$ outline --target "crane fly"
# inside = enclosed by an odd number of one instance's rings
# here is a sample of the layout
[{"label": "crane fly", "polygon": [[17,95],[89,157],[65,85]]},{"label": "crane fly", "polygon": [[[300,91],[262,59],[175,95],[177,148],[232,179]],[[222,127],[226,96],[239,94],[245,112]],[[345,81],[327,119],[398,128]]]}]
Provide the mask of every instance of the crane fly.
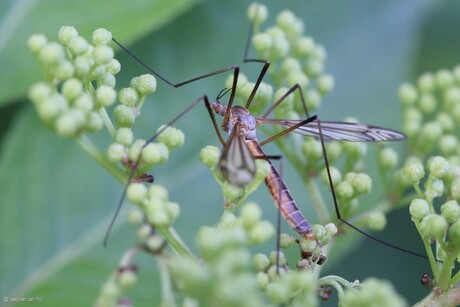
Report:
[{"label": "crane fly", "polygon": [[[320,140],[322,152],[337,219],[367,237],[391,248],[426,259],[426,256],[383,241],[369,234],[342,218],[337,201],[324,141],[374,142],[395,141],[401,141],[406,139],[406,135],[394,130],[366,124],[334,121],[321,121],[317,115],[309,116],[301,88],[298,84],[294,85],[259,117],[253,116],[248,110],[265,75],[270,65],[269,60],[251,59],[247,57],[254,24],[251,24],[246,43],[243,62],[263,64],[256,82],[244,106],[233,106],[239,73],[239,65],[234,65],[178,83],[173,83],[151,68],[121,44],[113,38],[114,42],[129,55],[153,74],[171,87],[177,88],[196,81],[231,71],[233,71],[233,78],[232,87],[223,93],[231,92],[228,104],[223,104],[219,100],[223,95],[219,94],[215,102],[210,100],[207,95],[201,96],[147,141],[144,147],[155,139],[166,127],[171,125],[199,103],[204,102],[217,135],[224,148],[219,163],[219,167],[225,179],[235,186],[244,187],[253,179],[256,171],[255,159],[263,159],[268,161],[270,169],[265,182],[274,201],[279,213],[287,222],[293,230],[303,237],[313,241],[314,237],[311,225],[301,212],[280,175],[270,160],[275,159],[281,160],[281,156],[268,156],[262,151],[262,146],[292,131],[300,135],[314,137]],[[288,96],[297,90],[299,92],[303,107],[307,118],[303,120],[277,119],[268,118],[269,114]],[[262,124],[269,124],[281,126],[284,130],[259,143],[256,137],[256,128]],[[128,183],[125,187],[114,216],[109,226],[104,242],[106,244],[111,229],[125,197]],[[214,112],[223,117],[222,130],[230,135],[226,143],[219,130],[215,117]],[[134,180],[137,165],[141,159],[140,154],[129,177],[129,182]],[[278,228],[277,249],[279,248],[279,226]]]}]

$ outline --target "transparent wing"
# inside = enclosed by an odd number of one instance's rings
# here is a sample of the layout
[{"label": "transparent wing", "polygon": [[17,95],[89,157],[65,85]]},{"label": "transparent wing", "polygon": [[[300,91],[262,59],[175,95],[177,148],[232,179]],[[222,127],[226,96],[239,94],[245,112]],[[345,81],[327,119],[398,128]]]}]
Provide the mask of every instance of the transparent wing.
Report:
[{"label": "transparent wing", "polygon": [[[327,141],[340,141],[363,142],[401,141],[408,139],[405,135],[397,131],[390,129],[369,125],[358,123],[326,121],[320,121],[323,138]],[[319,138],[318,122],[315,120],[293,130],[296,133],[306,136],[310,136]],[[257,120],[264,123],[275,124],[288,128],[300,123],[302,120],[280,120],[264,118],[258,118]]]},{"label": "transparent wing", "polygon": [[237,135],[238,127],[235,127],[232,132],[223,150],[219,163],[219,165],[221,172],[227,181],[236,186],[243,187],[247,185],[255,177],[256,167],[255,160],[246,143],[243,137]]}]

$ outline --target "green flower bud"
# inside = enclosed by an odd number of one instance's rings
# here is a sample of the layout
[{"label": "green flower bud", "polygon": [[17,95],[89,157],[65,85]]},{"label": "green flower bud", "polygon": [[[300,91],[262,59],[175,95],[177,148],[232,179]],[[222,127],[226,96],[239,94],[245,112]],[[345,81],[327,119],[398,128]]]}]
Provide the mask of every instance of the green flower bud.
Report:
[{"label": "green flower bud", "polygon": [[367,147],[365,143],[351,142],[346,142],[342,144],[343,151],[347,153],[352,157],[357,159],[363,157],[367,152]]},{"label": "green flower bud", "polygon": [[52,94],[52,95],[40,102],[36,105],[38,114],[43,121],[48,123],[55,118],[60,114],[68,109],[68,105],[66,99],[62,95],[58,94]]},{"label": "green flower bud", "polygon": [[341,301],[341,305],[346,306],[383,306],[402,307],[407,305],[403,298],[398,294],[390,283],[386,281],[382,281],[375,278],[369,278],[362,283],[360,287],[360,292],[351,287],[347,288]]},{"label": "green flower bud", "polygon": [[398,163],[398,156],[395,150],[389,147],[386,147],[380,151],[378,156],[379,160],[379,162],[382,168],[389,169],[395,168]]},{"label": "green flower bud", "polygon": [[422,92],[429,92],[433,90],[434,86],[434,78],[432,74],[430,73],[425,73],[421,75],[418,80],[418,86]]},{"label": "green flower bud", "polygon": [[271,169],[269,164],[268,161],[267,161],[263,159],[256,159],[256,170],[255,179],[256,179],[261,181],[267,177]]},{"label": "green flower bud", "polygon": [[88,50],[89,49],[89,45],[88,43],[83,37],[79,36],[75,36],[70,39],[70,40],[67,46],[69,51],[74,55],[76,56],[85,54]]},{"label": "green flower bud", "polygon": [[404,177],[411,183],[416,184],[424,177],[425,173],[422,163],[417,159],[408,159],[404,167],[403,172]]},{"label": "green flower bud", "polygon": [[446,159],[440,156],[437,156],[430,158],[428,162],[428,168],[430,172],[430,174],[436,178],[443,178],[449,171],[450,166]]},{"label": "green flower bud", "polygon": [[313,252],[318,246],[316,240],[309,240],[305,238],[301,238],[299,245],[302,251],[307,252]]},{"label": "green flower bud", "polygon": [[460,179],[456,179],[452,182],[451,187],[451,194],[452,198],[457,199],[457,200],[460,199]]},{"label": "green flower bud", "polygon": [[449,88],[445,91],[443,96],[444,106],[448,109],[452,108],[454,106],[459,104],[460,102],[460,89],[456,87],[453,87]]},{"label": "green flower bud", "polygon": [[291,32],[291,29],[297,18],[296,17],[291,10],[283,10],[278,14],[277,19],[277,25],[287,33]]},{"label": "green flower bud", "polygon": [[166,205],[166,212],[167,212],[170,219],[172,221],[176,220],[180,213],[180,205],[174,202],[167,202]]},{"label": "green flower bud", "polygon": [[257,204],[253,202],[250,202],[246,204],[241,208],[241,216],[243,224],[243,225],[246,229],[250,229],[252,227],[257,223],[260,221],[262,214],[261,210]]},{"label": "green flower bud", "polygon": [[269,283],[269,278],[268,274],[267,274],[263,272],[258,272],[256,275],[256,284],[258,289],[261,290],[265,289]]},{"label": "green flower bud", "polygon": [[273,43],[271,38],[268,34],[264,33],[256,33],[252,38],[252,43],[255,49],[259,51],[263,51],[268,50],[271,48]]},{"label": "green flower bud", "polygon": [[290,247],[291,246],[296,243],[296,239],[290,235],[285,233],[281,233],[280,236],[280,247],[284,249],[286,249]]},{"label": "green flower bud", "polygon": [[65,59],[63,61],[59,63],[54,72],[55,77],[60,80],[65,80],[69,79],[74,75],[75,71],[74,67],[71,62]]},{"label": "green flower bud", "polygon": [[109,281],[104,284],[101,291],[102,292],[101,295],[105,298],[114,298],[118,297],[121,291],[118,284],[114,281]]},{"label": "green flower bud", "polygon": [[315,44],[315,47],[311,55],[312,58],[319,60],[323,62],[327,59],[327,52],[323,45],[317,44]]},{"label": "green flower bud", "polygon": [[443,135],[440,140],[439,142],[439,146],[441,151],[444,155],[449,155],[454,154],[458,146],[458,139],[453,135],[449,134],[447,135]]},{"label": "green flower bud", "polygon": [[301,88],[306,88],[310,82],[308,77],[301,71],[292,71],[286,75],[286,80],[289,86],[293,86],[298,83]]},{"label": "green flower bud", "polygon": [[404,106],[409,106],[414,104],[417,98],[417,91],[414,85],[413,85],[409,83],[405,83],[400,86],[399,91],[399,98],[401,102]]},{"label": "green flower bud", "polygon": [[429,214],[429,206],[426,200],[422,199],[413,199],[411,203],[409,209],[410,215],[411,213],[412,220],[416,222],[419,221],[427,215]]},{"label": "green flower bud", "polygon": [[137,161],[138,158],[146,142],[147,141],[140,139],[138,139],[134,141],[134,142],[131,146],[128,151],[128,156],[131,161]]},{"label": "green flower bud", "polygon": [[108,46],[104,45],[99,45],[95,47],[93,51],[95,62],[97,65],[110,63],[114,56],[114,52],[112,48]]},{"label": "green flower bud", "polygon": [[449,228],[449,236],[450,242],[456,243],[455,244],[456,246],[460,245],[460,220],[456,220]]},{"label": "green flower bud", "polygon": [[27,43],[30,50],[34,53],[38,54],[42,48],[42,47],[46,45],[47,41],[47,39],[45,35],[43,34],[35,34],[30,36]]},{"label": "green flower bud", "polygon": [[168,201],[169,197],[168,192],[163,186],[159,185],[153,185],[149,188],[148,197],[148,198],[161,200],[162,201]]},{"label": "green flower bud", "polygon": [[256,25],[260,25],[261,24],[267,19],[268,15],[268,11],[266,6],[262,4],[256,3],[252,3],[248,8],[247,13],[248,19]]},{"label": "green flower bud", "polygon": [[233,200],[237,198],[241,195],[241,188],[231,185],[229,182],[225,181],[222,186],[222,190],[224,197],[224,199],[231,200]]},{"label": "green flower bud", "polygon": [[453,84],[454,79],[452,74],[449,70],[445,69],[442,69],[435,73],[435,81],[437,86],[441,89],[445,89],[451,85],[452,84]]},{"label": "green flower bud", "polygon": [[296,40],[294,47],[294,55],[302,57],[310,55],[313,51],[315,47],[315,43],[313,39],[310,37],[301,37]]},{"label": "green flower bud", "polygon": [[417,135],[419,132],[421,128],[421,124],[418,122],[410,121],[406,121],[404,124],[402,131],[409,137],[413,137]]},{"label": "green flower bud", "polygon": [[154,76],[149,74],[145,74],[138,77],[132,78],[130,86],[133,88],[138,91],[138,92],[141,96],[145,96],[150,94],[156,91],[157,84],[156,80]]},{"label": "green flower bud", "polygon": [[116,142],[125,145],[123,146],[127,146],[131,145],[134,139],[134,136],[132,130],[129,128],[118,128],[115,134],[115,138],[114,138]]},{"label": "green flower bud", "polygon": [[458,204],[455,200],[451,200],[444,203],[441,207],[441,212],[442,216],[446,219],[448,223],[453,223],[459,219],[460,215],[460,208]]},{"label": "green flower bud", "polygon": [[268,257],[264,254],[258,253],[253,256],[253,263],[255,267],[258,271],[263,271],[267,270],[270,264],[270,261]]},{"label": "green flower bud", "polygon": [[319,108],[321,101],[321,96],[318,91],[312,88],[311,88],[307,90],[305,94],[305,101],[309,110],[314,110]]},{"label": "green flower bud", "polygon": [[108,73],[112,73],[110,74],[115,75],[119,73],[121,69],[121,65],[119,61],[115,59],[112,59],[110,62],[105,65],[107,74]]},{"label": "green flower bud", "polygon": [[81,77],[88,75],[94,62],[93,58],[89,58],[84,56],[79,56],[74,59],[74,61],[75,75]]},{"label": "green flower bud", "polygon": [[421,221],[420,226],[420,230],[424,238],[428,239],[429,238],[438,238],[443,237],[448,228],[448,224],[446,220],[443,216],[435,214],[427,214]]},{"label": "green flower bud", "polygon": [[427,186],[425,194],[428,196],[426,197],[433,198],[438,197],[442,195],[444,191],[444,184],[442,180],[438,179],[434,179],[431,183],[431,186]]},{"label": "green flower bud", "polygon": [[116,85],[116,80],[115,76],[110,73],[106,72],[104,76],[98,80],[100,85],[105,85],[114,88]]},{"label": "green flower bud", "polygon": [[328,155],[329,162],[331,162],[336,160],[341,156],[342,152],[342,147],[340,143],[338,142],[330,142],[326,143],[326,151]]},{"label": "green flower bud", "polygon": [[281,58],[285,56],[286,56],[289,51],[289,44],[283,34],[283,37],[277,38],[276,39],[272,37],[273,42],[272,49],[272,57],[275,59]]},{"label": "green flower bud", "polygon": [[137,274],[134,272],[130,270],[125,270],[121,272],[118,277],[119,282],[122,287],[127,288],[133,286],[137,281]]},{"label": "green flower bud", "polygon": [[[332,166],[330,168],[330,172],[333,185],[335,186],[339,184],[342,180],[341,174],[339,170],[336,168]],[[327,184],[329,184],[329,180],[327,170],[328,169],[324,168],[321,174],[323,182]]]},{"label": "green flower bud", "polygon": [[57,119],[55,123],[56,132],[61,136],[70,137],[75,137],[80,132],[79,130],[81,126],[84,122],[85,117],[83,112],[79,110],[75,109],[71,109],[60,115]]},{"label": "green flower bud", "polygon": [[96,104],[100,107],[108,107],[112,105],[115,102],[117,93],[116,92],[113,88],[106,85],[102,85],[97,88],[96,93]]},{"label": "green flower bud", "polygon": [[119,99],[120,103],[125,105],[129,107],[133,107],[138,103],[139,99],[139,98],[138,94],[136,90],[130,87],[126,88],[124,88],[119,91]]},{"label": "green flower bud", "polygon": [[311,58],[308,60],[307,60],[304,66],[304,69],[308,76],[311,77],[315,77],[321,74],[324,70],[324,61],[319,59]]},{"label": "green flower bud", "polygon": [[250,229],[249,233],[249,237],[250,241],[256,244],[260,244],[266,242],[270,239],[272,238],[275,233],[275,230],[273,226],[270,222],[266,221],[261,221],[256,224]]},{"label": "green flower bud", "polygon": [[287,285],[283,283],[279,282],[272,282],[266,286],[266,292],[271,301],[272,301],[278,304],[286,303],[291,297],[291,292]]},{"label": "green flower bud", "polygon": [[355,191],[360,194],[366,193],[370,192],[370,191],[372,187],[372,180],[369,175],[362,173],[357,173],[353,178],[351,181],[352,186],[354,191]]},{"label": "green flower bud", "polygon": [[323,95],[327,94],[333,90],[335,83],[334,77],[331,75],[327,74],[323,74],[318,77],[316,85],[320,93]]},{"label": "green flower bud", "polygon": [[221,154],[220,149],[215,146],[211,146],[209,145],[205,147],[200,151],[200,156],[199,156],[202,163],[206,165],[207,167],[212,168],[218,163]]},{"label": "green flower bud", "polygon": [[386,217],[382,212],[378,211],[369,212],[366,216],[367,221],[367,225],[370,230],[376,231],[380,231],[384,229],[386,225],[387,219],[386,221]]},{"label": "green flower bud", "polygon": [[352,185],[349,181],[342,181],[336,188],[336,190],[337,196],[343,199],[350,199],[352,198],[354,193]]},{"label": "green flower bud", "polygon": [[333,223],[329,223],[325,225],[324,226],[324,227],[328,236],[332,237],[336,235],[338,231],[337,226]]},{"label": "green flower bud", "polygon": [[149,210],[148,215],[148,220],[154,225],[158,227],[165,227],[169,226],[172,222],[172,221],[168,215],[168,212],[163,209],[155,208],[153,209],[155,210]]},{"label": "green flower bud", "polygon": [[99,28],[95,30],[92,35],[92,41],[93,45],[97,46],[98,45],[107,45],[111,43],[112,39],[112,33],[104,28]]},{"label": "green flower bud", "polygon": [[[99,80],[104,78],[107,72],[106,71],[105,65],[95,65],[92,69],[89,77],[93,79]],[[93,61],[95,60],[91,58],[92,62]]]},{"label": "green flower bud", "polygon": [[260,83],[260,84],[255,96],[254,99],[255,102],[260,105],[265,105],[272,99],[273,95],[273,89],[271,85],[264,82]]},{"label": "green flower bud", "polygon": [[287,262],[286,258],[283,252],[279,251],[272,251],[269,256],[270,263],[274,265],[276,265],[277,263],[277,255],[279,255],[278,261],[279,261],[278,265],[281,267],[283,267]]},{"label": "green flower bud", "polygon": [[304,155],[310,160],[314,160],[313,161],[317,160],[321,158],[323,153],[322,152],[321,143],[318,141],[314,139],[307,139],[301,146],[301,150]]},{"label": "green flower bud", "polygon": [[158,135],[157,140],[167,146],[169,150],[171,150],[178,147],[183,145],[185,141],[185,138],[183,132],[179,129],[169,126],[165,128],[165,125],[161,125],[157,130],[157,134],[160,130],[164,130]]},{"label": "green flower bud", "polygon": [[281,64],[281,72],[286,75],[292,72],[300,72],[302,69],[300,61],[295,58],[291,57],[286,57]]},{"label": "green flower bud", "polygon": [[83,92],[83,86],[80,80],[76,79],[75,77],[64,82],[63,86],[62,87],[62,93],[67,100],[73,100],[80,96]]},{"label": "green flower bud", "polygon": [[[247,77],[244,74],[240,73],[238,77],[237,84],[237,93],[240,93],[239,95],[245,96],[241,93],[243,87],[248,81]],[[233,86],[233,74],[226,79],[225,83],[225,87],[228,88],[232,88]],[[249,97],[249,94],[248,95]]]},{"label": "green flower bud", "polygon": [[72,38],[79,36],[78,35],[78,33],[76,29],[72,26],[62,26],[59,31],[58,34],[58,39],[62,44],[67,45],[68,45]]},{"label": "green flower bud", "polygon": [[133,109],[124,105],[119,105],[117,106],[116,106],[113,112],[113,113],[117,127],[130,127],[134,124],[135,120],[135,114]]},{"label": "green flower bud", "polygon": [[437,102],[435,97],[430,93],[425,93],[421,95],[421,96],[418,103],[419,103],[420,110],[427,114],[433,113],[437,106]]},{"label": "green flower bud", "polygon": [[151,235],[153,236],[149,236],[145,243],[146,243],[147,247],[152,251],[157,251],[161,249],[165,241],[159,236],[157,235]]},{"label": "green flower bud", "polygon": [[122,160],[125,156],[126,155],[124,146],[121,144],[117,143],[113,143],[108,147],[107,152],[107,158],[112,162],[117,162],[122,161]]},{"label": "green flower bud", "polygon": [[441,112],[437,114],[436,118],[436,122],[439,123],[442,128],[443,131],[446,132],[453,132],[455,128],[455,124],[453,119],[450,114],[448,114],[444,112]]},{"label": "green flower bud", "polygon": [[146,162],[148,164],[155,165],[161,163],[162,163],[167,160],[169,156],[169,152],[167,147],[162,143],[149,143],[149,144],[145,146],[142,150],[142,160]]},{"label": "green flower bud", "polygon": [[39,59],[43,64],[47,66],[51,66],[59,64],[60,62],[64,60],[64,58],[65,54],[62,46],[58,43],[54,42],[50,42],[50,43],[45,44],[41,49],[39,53]]},{"label": "green flower bud", "polygon": [[39,82],[34,84],[30,87],[28,94],[29,99],[34,103],[39,103],[45,100],[51,96],[53,91],[51,87],[47,83],[43,82]]},{"label": "green flower bud", "polygon": [[144,240],[148,238],[152,235],[152,229],[151,225],[147,224],[144,224],[140,226],[137,232],[137,236],[142,240]]},{"label": "green flower bud", "polygon": [[420,112],[418,108],[414,107],[408,107],[404,112],[404,120],[407,122],[415,122],[419,124],[421,124],[423,117],[422,113]]},{"label": "green flower bud", "polygon": [[147,195],[147,187],[142,183],[130,183],[128,187],[126,194],[127,199],[132,203],[140,205],[141,204],[142,204]]},{"label": "green flower bud", "polygon": [[87,120],[85,126],[88,132],[96,132],[101,130],[103,126],[103,123],[100,115],[96,112],[92,112],[88,114]]},{"label": "green flower bud", "polygon": [[143,221],[144,216],[143,212],[138,209],[134,209],[132,210],[131,210],[128,216],[128,221],[133,224],[138,225],[140,225]]},{"label": "green flower bud", "polygon": [[314,236],[317,240],[321,240],[327,237],[327,233],[326,230],[323,225],[318,224],[314,224],[313,226],[313,230]]}]

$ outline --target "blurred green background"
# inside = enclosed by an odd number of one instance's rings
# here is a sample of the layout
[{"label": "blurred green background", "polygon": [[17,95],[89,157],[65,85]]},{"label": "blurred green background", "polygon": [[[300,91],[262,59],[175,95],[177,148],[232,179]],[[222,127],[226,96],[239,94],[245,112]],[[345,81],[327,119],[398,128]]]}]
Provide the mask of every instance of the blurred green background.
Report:
[{"label": "blurred green background", "polygon": [[[40,78],[38,65],[26,46],[26,40],[32,33],[42,32],[54,41],[61,25],[73,25],[88,39],[95,28],[104,27],[147,63],[173,82],[179,82],[210,71],[241,63],[248,25],[245,11],[250,1],[193,1],[189,0],[93,1],[24,0],[0,2],[0,149],[0,297],[6,296],[44,297],[46,306],[92,306],[102,284],[115,268],[122,252],[136,241],[134,226],[126,224],[127,203],[106,248],[102,247],[103,235],[122,191],[118,183],[92,160],[72,141],[57,137],[40,123],[26,97],[27,87]],[[326,99],[318,112],[323,120],[338,120],[351,115],[364,122],[401,129],[401,116],[396,93],[402,81],[413,81],[420,72],[454,66],[460,57],[460,2],[423,0],[359,1],[264,0],[269,9],[271,21],[280,9],[289,8],[305,21],[306,33],[325,46],[328,52],[326,71],[335,76],[336,88]],[[171,200],[181,204],[182,213],[174,227],[195,250],[194,234],[201,225],[214,225],[222,212],[222,196],[217,184],[198,158],[200,148],[208,144],[220,145],[204,109],[196,108],[176,125],[186,133],[186,144],[175,152],[167,163],[156,168],[154,175],[158,183],[168,188]],[[391,280],[398,291],[412,304],[428,293],[419,283],[421,275],[429,269],[427,262],[363,239],[352,253],[335,249],[324,272],[353,280],[374,276]],[[136,136],[147,138],[161,125],[202,94],[215,97],[222,88],[226,76],[217,76],[175,90],[159,82],[158,90],[145,107],[136,129]],[[158,302],[160,286],[154,259],[142,255],[136,258],[141,267],[139,282],[129,293],[137,306],[151,306],[151,301]],[[390,215],[387,230],[378,237],[410,249],[422,251],[422,245],[414,230],[406,209]],[[309,199],[292,169],[286,166],[286,181],[305,214],[314,222],[314,214],[309,207]],[[122,64],[122,74],[117,77],[117,88],[127,86],[132,76],[145,73],[145,69],[123,53],[116,55]],[[274,220],[276,211],[265,188],[261,187],[251,198],[265,208],[265,218]],[[374,191],[361,204],[373,204],[380,196],[378,181],[374,175]],[[254,81],[257,75],[257,65],[242,65],[242,71]],[[104,152],[110,141],[108,134],[97,137],[95,141]],[[267,152],[277,154],[276,148],[269,146]],[[405,144],[395,144],[395,148],[402,151]],[[267,253],[274,246],[267,246],[260,249]],[[369,166],[375,161],[371,155]]]}]

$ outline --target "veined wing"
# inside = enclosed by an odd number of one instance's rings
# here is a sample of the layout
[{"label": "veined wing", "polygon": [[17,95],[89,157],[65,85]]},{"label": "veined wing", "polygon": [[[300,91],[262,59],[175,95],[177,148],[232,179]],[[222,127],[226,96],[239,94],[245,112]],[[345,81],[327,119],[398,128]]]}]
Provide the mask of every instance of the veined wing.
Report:
[{"label": "veined wing", "polygon": [[[401,141],[408,139],[404,134],[394,130],[375,126],[358,123],[346,122],[320,121],[321,129],[324,140],[329,141],[340,141],[363,142]],[[310,136],[319,138],[318,120],[314,120],[293,130],[293,132],[306,136]],[[257,118],[257,120],[264,123],[275,124],[288,128],[300,123],[302,120],[282,120],[263,118]]]},{"label": "veined wing", "polygon": [[236,186],[243,187],[247,185],[255,177],[256,167],[255,160],[243,137],[237,134],[238,127],[235,127],[227,141],[222,153],[219,163],[219,165],[221,172],[227,181]]}]

